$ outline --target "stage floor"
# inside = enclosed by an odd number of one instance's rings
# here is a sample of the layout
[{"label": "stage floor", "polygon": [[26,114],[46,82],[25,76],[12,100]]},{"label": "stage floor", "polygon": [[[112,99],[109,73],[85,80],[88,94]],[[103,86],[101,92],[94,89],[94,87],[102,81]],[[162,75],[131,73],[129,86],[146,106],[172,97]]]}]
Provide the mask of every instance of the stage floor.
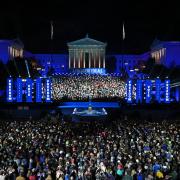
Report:
[{"label": "stage floor", "polygon": [[[89,106],[89,102],[66,102],[62,103],[59,107],[58,105],[58,108],[64,108],[62,109],[67,108],[88,108]],[[120,108],[120,104],[117,102],[91,102],[91,106],[95,108]]]},{"label": "stage floor", "polygon": [[93,117],[91,116],[97,117],[102,116],[106,116],[107,114],[106,110],[103,108],[95,108],[91,109],[87,108],[89,109],[85,108],[74,108],[74,110],[72,114],[73,115],[87,117]]},{"label": "stage floor", "polygon": [[72,115],[72,121],[77,122],[90,122],[95,121],[106,120],[107,114],[106,110],[104,109],[106,108],[101,108],[93,107],[93,109],[90,105],[88,108],[74,108]]}]

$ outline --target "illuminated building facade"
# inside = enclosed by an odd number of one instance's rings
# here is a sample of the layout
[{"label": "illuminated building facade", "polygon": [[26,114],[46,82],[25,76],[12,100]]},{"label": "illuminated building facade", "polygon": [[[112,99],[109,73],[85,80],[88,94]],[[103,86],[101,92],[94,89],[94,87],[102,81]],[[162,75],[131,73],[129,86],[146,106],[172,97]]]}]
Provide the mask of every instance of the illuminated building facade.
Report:
[{"label": "illuminated building facade", "polygon": [[179,66],[180,64],[180,42],[178,41],[160,41],[156,39],[152,44],[151,47],[151,57],[155,59],[156,64],[162,64],[166,66],[166,67]]},{"label": "illuminated building facade", "polygon": [[[142,54],[106,54],[106,43],[89,38],[88,35],[85,38],[67,43],[68,53],[62,54],[49,54],[45,53],[40,54],[36,54],[24,50],[24,46],[22,42],[18,39],[12,40],[0,40],[0,60],[6,63],[10,60],[16,57],[32,58],[36,59],[41,67],[41,71],[43,75],[46,75],[49,69],[53,69],[53,73],[64,73],[72,71],[76,69],[78,73],[79,72],[86,70],[85,72],[105,72],[99,70],[103,69],[107,69],[108,63],[110,66],[114,66],[113,72],[118,73],[125,71],[129,74],[132,74],[138,71],[140,67],[145,66],[142,64],[150,58],[154,58],[157,65],[158,64],[162,64],[167,67],[178,66],[180,65],[180,42],[168,41],[160,41],[156,39],[152,44],[149,51]],[[114,59],[114,64],[113,64],[111,59]]]},{"label": "illuminated building facade", "polygon": [[22,58],[24,55],[24,46],[22,42],[18,39],[13,39],[15,40],[0,40],[0,60],[1,60],[5,63],[7,63],[8,60],[12,60],[13,58],[20,57]]},{"label": "illuminated building facade", "polygon": [[68,43],[69,57],[69,68],[105,68],[105,51],[106,43],[101,42],[90,38],[89,39],[88,34],[85,38]]},{"label": "illuminated building facade", "polygon": [[43,75],[47,74],[48,70],[51,68],[52,68],[54,73],[64,73],[68,71],[68,54],[33,54],[32,56],[38,61],[38,65],[39,63],[42,67],[42,73]]}]

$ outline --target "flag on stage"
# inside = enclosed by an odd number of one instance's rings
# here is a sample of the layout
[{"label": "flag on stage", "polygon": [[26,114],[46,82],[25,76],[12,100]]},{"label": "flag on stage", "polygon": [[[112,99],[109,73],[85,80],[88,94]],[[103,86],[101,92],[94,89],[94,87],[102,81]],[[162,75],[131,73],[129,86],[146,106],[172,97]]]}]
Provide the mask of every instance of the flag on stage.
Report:
[{"label": "flag on stage", "polygon": [[53,29],[53,21],[51,21],[51,40],[53,40],[53,32],[54,34]]},{"label": "flag on stage", "polygon": [[123,41],[125,38],[125,31],[124,22],[123,25]]}]

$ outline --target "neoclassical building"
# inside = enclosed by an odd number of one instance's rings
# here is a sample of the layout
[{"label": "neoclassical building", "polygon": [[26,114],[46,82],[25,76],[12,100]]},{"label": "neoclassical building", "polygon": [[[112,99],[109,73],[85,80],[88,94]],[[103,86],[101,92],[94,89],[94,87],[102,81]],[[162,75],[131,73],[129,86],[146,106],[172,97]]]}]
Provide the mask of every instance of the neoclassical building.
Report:
[{"label": "neoclassical building", "polygon": [[166,67],[179,66],[180,64],[180,42],[178,41],[161,41],[157,39],[155,39],[152,44],[151,47],[151,57],[155,59],[156,64],[162,64],[166,66]]},{"label": "neoclassical building", "polygon": [[90,38],[89,38],[87,34],[86,37],[82,39],[70,42],[66,45],[68,45],[69,57],[69,67],[70,69],[75,68],[105,68],[105,49],[107,44]]},{"label": "neoclassical building", "polygon": [[[116,53],[110,54],[106,52],[107,43],[102,42],[91,38],[86,35],[86,37],[79,40],[74,41],[67,43],[68,50],[68,54],[53,54],[53,60],[50,54],[34,54],[35,57],[44,68],[50,66],[54,68],[56,73],[75,71],[76,72],[85,72],[104,73],[108,66],[114,66],[114,73],[121,73],[122,69],[132,74],[135,71],[146,61],[150,58],[154,58],[156,63],[165,65],[167,67],[171,67],[172,63],[176,66],[180,66],[180,41],[162,41],[155,39],[152,43],[148,51],[141,54],[120,54]],[[115,64],[111,63],[112,59],[115,59]]]},{"label": "neoclassical building", "polygon": [[112,54],[106,53],[106,49],[107,43],[102,42],[91,38],[86,35],[86,37],[79,40],[74,41],[67,43],[67,48],[68,52],[64,54],[57,53],[55,54],[46,54],[48,53],[34,54],[33,52],[25,51],[23,43],[19,39],[11,40],[0,40],[0,60],[6,63],[16,57],[33,58],[37,60],[41,66],[41,71],[42,75],[46,75],[49,69],[52,68],[54,69],[54,73],[61,73],[74,72],[72,71],[79,72],[102,73],[106,72],[105,70],[110,66],[114,66],[113,72],[117,73],[121,73],[122,69],[124,69],[128,72],[132,72],[138,70],[138,66],[140,66],[141,62],[147,61],[150,57],[154,58],[156,63],[165,65],[167,67],[176,66],[180,66],[180,41],[161,41],[156,39],[152,44],[147,52],[140,54],[118,54],[114,53]]},{"label": "neoclassical building", "polygon": [[0,40],[0,60],[1,60],[5,63],[7,63],[7,61],[17,57],[22,57],[20,58],[24,57],[24,46],[23,42],[20,39],[16,38],[18,39],[8,40]]}]

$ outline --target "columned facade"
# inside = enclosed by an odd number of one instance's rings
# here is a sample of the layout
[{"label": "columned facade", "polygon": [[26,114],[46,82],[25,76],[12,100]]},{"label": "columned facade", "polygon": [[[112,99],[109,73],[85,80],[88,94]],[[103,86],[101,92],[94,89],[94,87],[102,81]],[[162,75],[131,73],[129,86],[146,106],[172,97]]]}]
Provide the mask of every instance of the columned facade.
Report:
[{"label": "columned facade", "polygon": [[70,69],[75,68],[105,68],[105,51],[106,43],[101,42],[90,38],[87,36],[85,38],[75,41],[68,43],[69,51],[69,67]]}]

